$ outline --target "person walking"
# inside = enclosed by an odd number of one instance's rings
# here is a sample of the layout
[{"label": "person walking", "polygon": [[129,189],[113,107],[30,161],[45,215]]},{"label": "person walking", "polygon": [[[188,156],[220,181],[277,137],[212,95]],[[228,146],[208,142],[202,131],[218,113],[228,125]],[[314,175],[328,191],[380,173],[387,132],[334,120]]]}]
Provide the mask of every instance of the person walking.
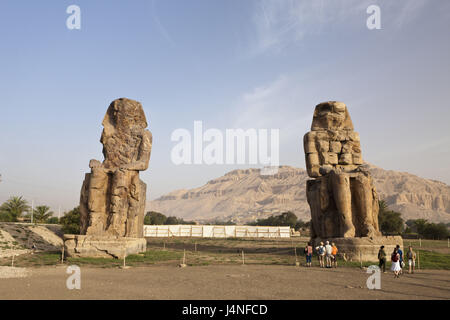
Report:
[{"label": "person walking", "polygon": [[391,256],[391,263],[392,261],[391,269],[394,273],[394,278],[399,278],[400,272],[401,271],[400,264],[400,256],[397,250],[397,248],[395,248]]},{"label": "person walking", "polygon": [[399,274],[402,274],[402,270],[404,266],[403,256],[403,252],[400,248],[400,245],[397,245],[396,248],[399,255],[399,260],[400,270]]},{"label": "person walking", "polygon": [[412,246],[409,246],[409,250],[408,250],[407,254],[409,269],[409,274],[414,273],[415,267],[416,253],[413,251]]},{"label": "person walking", "polygon": [[306,265],[307,267],[311,267],[312,261],[313,246],[312,248],[311,243],[312,242],[308,242],[308,243],[304,250],[306,258]]},{"label": "person walking", "polygon": [[329,242],[330,241],[326,241],[325,249],[326,259],[326,268],[331,268],[332,266],[332,247]]},{"label": "person walking", "polygon": [[322,269],[324,266],[325,246],[324,248],[323,243],[324,242],[320,242],[320,244],[317,248],[316,246],[316,251],[318,255],[319,264]]},{"label": "person walking", "polygon": [[338,249],[336,245],[334,244],[336,243],[332,243],[332,264],[336,269],[337,267],[337,255]]},{"label": "person walking", "polygon": [[379,264],[380,271],[383,270],[383,273],[386,273],[386,253],[384,249],[384,245],[382,245],[379,250],[378,254]]}]

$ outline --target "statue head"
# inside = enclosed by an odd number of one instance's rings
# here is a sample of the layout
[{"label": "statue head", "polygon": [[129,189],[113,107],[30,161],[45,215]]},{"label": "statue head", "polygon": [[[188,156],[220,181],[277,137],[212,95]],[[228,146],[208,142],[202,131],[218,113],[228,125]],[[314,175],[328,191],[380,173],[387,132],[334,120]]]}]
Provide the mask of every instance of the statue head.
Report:
[{"label": "statue head", "polygon": [[113,101],[110,105],[104,118],[102,123],[107,133],[112,132],[116,130],[121,131],[126,131],[139,129],[143,130],[147,127],[147,123],[145,115],[141,104],[137,101],[125,98],[121,98]]},{"label": "statue head", "polygon": [[332,101],[327,101],[329,102],[324,102],[317,105],[314,112],[312,125],[311,129],[312,131],[325,130],[353,130],[353,126],[352,121],[348,112],[346,105],[342,102]]}]

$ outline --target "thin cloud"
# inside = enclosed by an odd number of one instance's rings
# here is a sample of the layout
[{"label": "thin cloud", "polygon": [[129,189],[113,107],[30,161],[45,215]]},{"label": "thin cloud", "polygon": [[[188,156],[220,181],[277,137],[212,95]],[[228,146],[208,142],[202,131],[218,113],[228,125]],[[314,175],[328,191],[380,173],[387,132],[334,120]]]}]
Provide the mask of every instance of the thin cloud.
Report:
[{"label": "thin cloud", "polygon": [[256,2],[253,10],[251,39],[252,39],[249,50],[250,56],[266,53],[279,53],[291,46],[299,45],[304,38],[309,35],[318,35],[329,31],[338,25],[344,25],[352,27],[355,32],[363,31],[366,26],[367,14],[366,10],[368,6],[375,4],[379,5],[381,9],[382,23],[387,22],[397,30],[418,19],[425,7],[429,2],[422,0],[398,1],[348,0],[319,0],[311,1],[289,0],[263,0]]},{"label": "thin cloud", "polygon": [[151,13],[153,22],[155,23],[158,29],[158,30],[163,37],[171,46],[176,47],[176,43],[175,42],[172,38],[167,30],[161,22],[158,16],[156,5],[156,0],[152,0],[151,3]]}]

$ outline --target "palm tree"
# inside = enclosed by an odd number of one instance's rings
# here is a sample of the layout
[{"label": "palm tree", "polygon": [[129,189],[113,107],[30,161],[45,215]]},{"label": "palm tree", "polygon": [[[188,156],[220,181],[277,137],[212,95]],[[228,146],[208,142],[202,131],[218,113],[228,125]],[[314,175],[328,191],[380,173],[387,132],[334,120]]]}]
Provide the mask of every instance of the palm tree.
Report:
[{"label": "palm tree", "polygon": [[385,201],[386,200],[379,200],[379,213],[383,213],[387,211],[388,211],[388,206]]},{"label": "palm tree", "polygon": [[12,222],[13,221],[17,221],[21,216],[24,212],[28,211],[30,207],[28,206],[27,202],[22,196],[18,197],[14,196],[16,197],[12,197],[1,205],[0,208],[0,213],[5,216],[9,216]]},{"label": "palm tree", "polygon": [[53,212],[48,210],[50,210],[50,207],[43,205],[36,207],[33,212],[34,218],[37,223],[43,223],[47,221],[53,214]]}]

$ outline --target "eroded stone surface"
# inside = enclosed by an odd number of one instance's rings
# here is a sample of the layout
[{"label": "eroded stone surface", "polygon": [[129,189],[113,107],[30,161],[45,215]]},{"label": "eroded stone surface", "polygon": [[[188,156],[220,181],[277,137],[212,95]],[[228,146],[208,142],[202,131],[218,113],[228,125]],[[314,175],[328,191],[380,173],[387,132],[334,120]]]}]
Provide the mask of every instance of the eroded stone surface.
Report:
[{"label": "eroded stone surface", "polygon": [[146,130],[147,122],[142,106],[138,101],[122,98],[112,102],[109,107],[102,123],[104,127],[100,141],[103,145],[104,161],[91,160],[89,164],[91,172],[86,174],[81,190],[80,205],[81,235],[65,235],[65,246],[67,254],[71,256],[104,257],[113,257],[118,258],[134,253],[145,251],[146,243],[143,237],[143,225],[146,195],[146,184],[139,179],[139,171],[147,170],[150,158],[152,143],[152,136],[150,131]]},{"label": "eroded stone surface", "polygon": [[311,210],[312,226],[312,238],[330,238],[377,237],[381,236],[378,224],[378,196],[369,171],[363,166],[359,134],[353,131],[353,124],[345,104],[341,102],[330,101],[319,104],[315,108],[311,130],[304,137],[304,150],[308,175],[314,179],[307,181],[307,200]]},{"label": "eroded stone surface", "polygon": [[139,172],[148,168],[152,144],[152,136],[150,131],[146,130],[147,122],[142,106],[138,101],[123,98],[113,101],[109,107],[102,123],[104,127],[100,140],[103,145],[104,161],[90,160],[91,173],[87,173],[82,187],[80,201],[81,223],[81,234],[100,236],[143,237],[143,224],[146,195],[146,184],[139,179]]},{"label": "eroded stone surface", "polygon": [[65,248],[71,257],[92,257],[115,258],[122,259],[131,254],[135,254],[146,251],[146,242],[145,238],[114,237],[112,236],[97,236],[75,235],[64,235]]}]

